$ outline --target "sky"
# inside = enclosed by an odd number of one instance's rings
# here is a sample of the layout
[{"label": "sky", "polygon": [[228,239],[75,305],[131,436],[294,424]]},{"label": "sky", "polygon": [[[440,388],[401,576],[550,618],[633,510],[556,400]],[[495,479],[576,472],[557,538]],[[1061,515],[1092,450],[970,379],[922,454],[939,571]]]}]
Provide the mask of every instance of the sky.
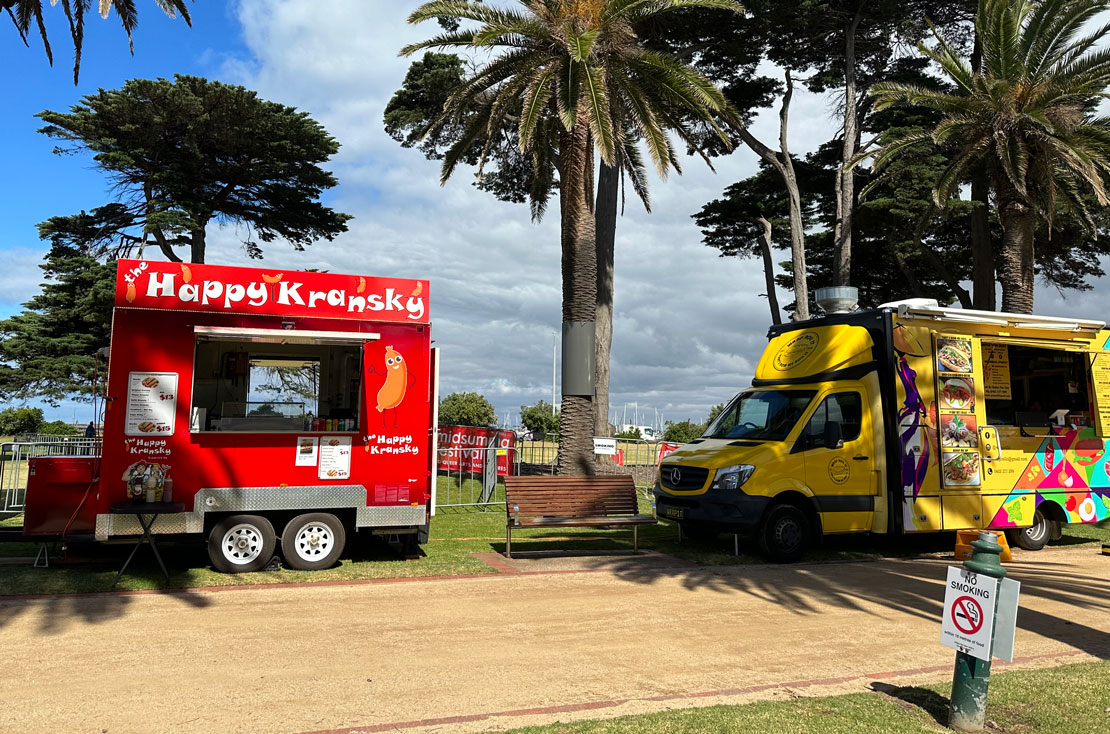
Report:
[{"label": "sky", "polygon": [[[502,203],[473,187],[473,170],[460,169],[444,187],[439,185],[439,165],[415,150],[402,148],[383,131],[382,114],[412,60],[397,57],[399,47],[440,31],[434,22],[409,27],[404,20],[418,3],[407,0],[210,0],[190,4],[193,26],[163,16],[152,0],[140,0],[133,57],[116,17],[88,17],[80,83],[72,83],[72,48],[60,8],[45,8],[56,63],[50,68],[37,36],[24,48],[8,18],[0,18],[0,68],[9,69],[0,119],[5,172],[0,208],[0,317],[7,317],[38,292],[46,244],[37,239],[36,224],[52,216],[70,214],[108,202],[112,194],[88,155],[53,155],[51,140],[36,132],[38,111],[64,110],[99,88],[118,88],[128,79],[191,74],[255,89],[263,98],[302,109],[323,125],[342,146],[328,166],[340,183],[323,197],[329,206],[354,216],[347,233],[297,252],[281,241],[265,246],[265,263],[274,268],[326,270],[429,280],[434,339],[441,352],[441,392],[479,392],[493,403],[500,421],[516,426],[521,406],[552,399],[552,348],[561,327],[558,219],[552,215],[534,224],[526,206]],[[631,199],[617,225],[610,421],[653,425],[666,420],[703,422],[710,408],[750,384],[770,323],[760,262],[724,257],[704,245],[691,216],[728,186],[756,172],[757,156],[742,148],[715,163],[715,174],[696,158],[683,161],[683,175],[651,180],[653,211],[650,215]],[[790,146],[797,156],[812,150],[839,126],[833,98],[796,91],[791,111]],[[1053,289],[1038,288],[1037,313],[1101,319],[1110,311],[1110,281],[1105,278],[1091,292],[1059,294]],[[208,233],[208,263],[251,266],[235,227],[212,225]],[[757,138],[777,140],[777,110],[766,110],[752,125]],[[46,411],[49,418],[90,420],[91,407],[69,403]],[[792,295],[779,291],[779,302],[790,303]]]}]

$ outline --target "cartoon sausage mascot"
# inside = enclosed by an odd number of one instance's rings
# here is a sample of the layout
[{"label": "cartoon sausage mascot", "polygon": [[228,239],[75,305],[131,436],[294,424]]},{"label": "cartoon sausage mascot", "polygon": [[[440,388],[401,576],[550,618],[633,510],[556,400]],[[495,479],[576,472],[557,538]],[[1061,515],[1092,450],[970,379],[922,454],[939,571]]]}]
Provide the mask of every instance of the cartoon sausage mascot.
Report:
[{"label": "cartoon sausage mascot", "polygon": [[[392,409],[394,413],[394,428],[397,429],[397,408],[403,400],[407,390],[411,385],[406,364],[402,355],[394,350],[392,346],[387,346],[385,354],[385,380],[377,395],[377,410],[383,415],[383,429],[386,428],[386,411]],[[376,369],[371,365],[371,371],[377,375]]]}]

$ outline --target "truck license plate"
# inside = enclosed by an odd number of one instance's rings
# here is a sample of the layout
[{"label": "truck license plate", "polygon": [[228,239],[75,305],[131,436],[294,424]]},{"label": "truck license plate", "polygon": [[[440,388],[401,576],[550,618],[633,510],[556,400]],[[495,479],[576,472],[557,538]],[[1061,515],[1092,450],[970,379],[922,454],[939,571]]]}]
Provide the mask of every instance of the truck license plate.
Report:
[{"label": "truck license plate", "polygon": [[680,519],[684,518],[684,508],[665,507],[664,510],[664,516],[669,518]]}]

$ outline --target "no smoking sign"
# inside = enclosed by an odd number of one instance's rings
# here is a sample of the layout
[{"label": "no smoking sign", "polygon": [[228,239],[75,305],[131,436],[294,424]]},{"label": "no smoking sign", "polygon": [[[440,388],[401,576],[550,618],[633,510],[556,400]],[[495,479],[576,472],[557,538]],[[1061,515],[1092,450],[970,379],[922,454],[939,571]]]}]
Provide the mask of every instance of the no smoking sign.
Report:
[{"label": "no smoking sign", "polygon": [[991,656],[991,645],[997,593],[999,584],[998,579],[978,574],[959,567],[949,567],[942,620],[941,643],[981,659],[989,660]]},{"label": "no smoking sign", "polygon": [[984,617],[982,607],[974,598],[967,596],[957,598],[950,611],[953,623],[962,634],[973,635],[979,631],[982,626]]}]

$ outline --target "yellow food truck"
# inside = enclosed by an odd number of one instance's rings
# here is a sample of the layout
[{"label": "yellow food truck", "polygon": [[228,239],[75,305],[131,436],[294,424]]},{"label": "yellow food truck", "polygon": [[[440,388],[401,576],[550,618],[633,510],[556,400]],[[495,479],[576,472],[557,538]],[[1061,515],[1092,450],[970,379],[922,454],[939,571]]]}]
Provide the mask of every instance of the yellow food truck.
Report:
[{"label": "yellow food truck", "polygon": [[750,388],[734,397],[701,437],[663,458],[654,492],[658,517],[675,519],[689,536],[734,532],[756,535],[763,553],[777,561],[795,560],[824,534],[865,532],[895,534],[977,528],[1004,530],[1021,548],[1038,549],[1059,536],[1062,523],[1095,523],[1110,516],[1110,333],[1100,321],[942,308],[933,301],[917,299],[773,327]]}]

